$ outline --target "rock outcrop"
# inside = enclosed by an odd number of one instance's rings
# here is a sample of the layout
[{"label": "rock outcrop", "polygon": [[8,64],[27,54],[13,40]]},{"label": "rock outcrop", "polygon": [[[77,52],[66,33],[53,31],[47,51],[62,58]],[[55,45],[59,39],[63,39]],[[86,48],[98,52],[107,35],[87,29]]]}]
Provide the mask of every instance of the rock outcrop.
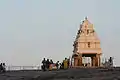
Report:
[{"label": "rock outcrop", "polygon": [[48,71],[44,72],[40,71],[31,71],[33,70],[29,71],[13,71],[0,74],[0,80],[119,80],[120,78],[120,68],[81,68],[75,69],[75,68],[73,69],[64,70],[54,71]]}]

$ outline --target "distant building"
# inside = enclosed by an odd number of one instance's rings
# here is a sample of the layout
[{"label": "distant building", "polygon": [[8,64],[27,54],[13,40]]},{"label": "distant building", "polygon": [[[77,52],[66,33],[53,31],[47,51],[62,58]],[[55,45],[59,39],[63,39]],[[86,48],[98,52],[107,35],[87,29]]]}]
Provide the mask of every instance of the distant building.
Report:
[{"label": "distant building", "polygon": [[[100,57],[102,53],[102,51],[100,45],[100,41],[98,37],[94,28],[93,24],[88,21],[87,16],[84,21],[83,21],[81,25],[80,23],[80,27],[77,33],[77,35],[73,45],[74,48],[72,58],[74,62],[73,61],[73,65],[74,67],[83,66],[98,66],[96,67],[100,66],[101,62],[101,58]],[[88,61],[86,58],[83,63],[83,57],[89,57],[90,60],[91,58],[90,62],[85,62],[85,60]]]}]

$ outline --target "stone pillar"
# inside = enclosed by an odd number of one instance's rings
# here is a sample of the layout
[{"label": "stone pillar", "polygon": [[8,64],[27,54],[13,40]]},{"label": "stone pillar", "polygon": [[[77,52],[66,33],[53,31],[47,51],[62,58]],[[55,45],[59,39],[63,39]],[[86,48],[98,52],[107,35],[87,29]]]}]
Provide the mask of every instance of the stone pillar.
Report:
[{"label": "stone pillar", "polygon": [[91,57],[91,66],[93,66],[93,57]]},{"label": "stone pillar", "polygon": [[82,54],[79,54],[79,66],[82,66]]},{"label": "stone pillar", "polygon": [[93,57],[93,66],[95,66],[96,59],[97,58]]},{"label": "stone pillar", "polygon": [[98,55],[98,66],[100,67],[101,66],[101,62],[100,55]]},{"label": "stone pillar", "polygon": [[95,56],[91,57],[91,63],[92,65],[90,66],[95,66],[95,57],[93,57]]},{"label": "stone pillar", "polygon": [[74,65],[75,67],[78,66],[78,58],[74,58]]},{"label": "stone pillar", "polygon": [[98,66],[98,56],[96,54],[95,61],[95,66]]},{"label": "stone pillar", "polygon": [[101,56],[97,54],[96,57],[96,66],[98,66],[99,67],[101,63],[100,57]]}]

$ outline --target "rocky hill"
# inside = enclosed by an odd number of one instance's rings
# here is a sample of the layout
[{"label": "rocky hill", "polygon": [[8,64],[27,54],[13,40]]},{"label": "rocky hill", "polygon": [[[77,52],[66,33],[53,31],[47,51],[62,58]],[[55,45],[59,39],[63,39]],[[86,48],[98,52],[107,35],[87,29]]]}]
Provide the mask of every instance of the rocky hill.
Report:
[{"label": "rocky hill", "polygon": [[42,72],[44,71],[32,71],[34,70],[28,71],[12,71],[4,73],[1,73],[0,76],[0,80],[120,80],[120,68],[118,67],[116,68],[111,68],[113,69],[109,68],[110,69],[106,68],[78,68],[76,69],[74,68],[66,70],[50,71]]}]

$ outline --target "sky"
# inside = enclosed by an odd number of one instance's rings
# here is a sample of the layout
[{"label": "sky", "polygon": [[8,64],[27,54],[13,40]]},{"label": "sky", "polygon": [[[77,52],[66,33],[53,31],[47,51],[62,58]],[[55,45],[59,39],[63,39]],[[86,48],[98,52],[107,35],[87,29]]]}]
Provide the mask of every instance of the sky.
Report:
[{"label": "sky", "polygon": [[77,31],[82,20],[87,16],[89,21],[94,24],[94,27],[101,41],[101,46],[103,54],[102,56],[108,58],[111,56],[115,57],[114,58],[114,64],[118,66],[120,66],[120,48],[119,50],[120,43],[120,39],[119,35],[120,33],[119,29],[120,29],[119,25],[120,25],[119,19],[120,9],[119,10],[120,4],[119,6],[120,1],[118,0],[0,0],[0,62],[4,62],[8,65],[23,65],[27,66],[32,65],[39,65],[44,57],[47,58],[53,59],[54,61],[58,60],[62,60],[66,57],[68,57],[72,55],[73,47],[73,42],[75,38]]}]

